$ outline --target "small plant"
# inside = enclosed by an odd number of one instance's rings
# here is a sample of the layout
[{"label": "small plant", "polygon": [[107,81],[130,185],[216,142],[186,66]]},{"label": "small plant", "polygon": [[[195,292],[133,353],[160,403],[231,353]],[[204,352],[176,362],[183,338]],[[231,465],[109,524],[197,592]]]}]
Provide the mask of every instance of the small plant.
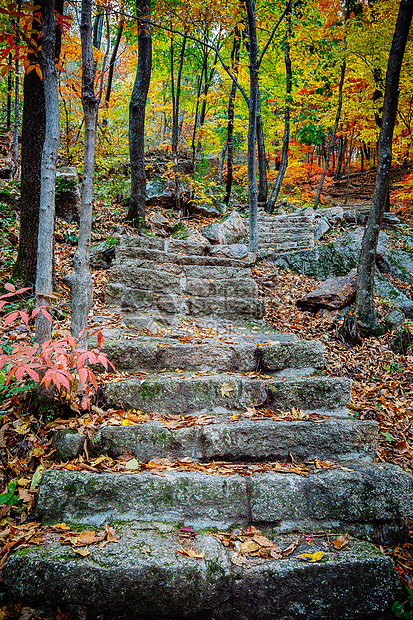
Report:
[{"label": "small plant", "polygon": [[413,620],[413,591],[406,587],[407,596],[407,600],[402,603],[398,601],[394,602],[392,607],[392,611],[396,618],[401,618],[405,620]]},{"label": "small plant", "polygon": [[0,505],[6,505],[14,507],[21,507],[23,503],[23,500],[19,498],[18,494],[16,492],[17,481],[13,481],[9,483],[9,484],[6,492],[0,494]]},{"label": "small plant", "polygon": [[[114,368],[112,363],[107,359],[106,354],[100,351],[102,336],[101,332],[95,332],[91,335],[97,334],[98,348],[89,350],[79,347],[79,341],[68,333],[62,333],[61,337],[47,341],[40,347],[28,341],[11,346],[7,341],[0,349],[0,372],[3,377],[3,382],[0,387],[10,396],[18,390],[23,391],[31,387],[23,387],[20,380],[29,378],[31,383],[25,384],[30,386],[39,385],[50,391],[54,388],[60,394],[63,390],[67,394],[77,393],[79,385],[83,391],[83,397],[81,403],[82,409],[90,408],[90,402],[93,392],[97,390],[97,382],[95,374],[90,366],[101,364],[107,370],[109,365]],[[20,318],[28,329],[30,317],[35,317],[40,311],[51,322],[51,316],[44,307],[37,307],[29,315],[26,310],[14,309],[6,314],[3,320],[6,327]],[[14,286],[6,283],[5,288],[10,292],[0,297],[0,309],[7,307],[7,298],[19,296],[29,289],[16,290]]]},{"label": "small plant", "polygon": [[71,192],[75,189],[77,185],[77,181],[73,179],[68,179],[61,177],[57,177],[55,186],[57,192]]}]

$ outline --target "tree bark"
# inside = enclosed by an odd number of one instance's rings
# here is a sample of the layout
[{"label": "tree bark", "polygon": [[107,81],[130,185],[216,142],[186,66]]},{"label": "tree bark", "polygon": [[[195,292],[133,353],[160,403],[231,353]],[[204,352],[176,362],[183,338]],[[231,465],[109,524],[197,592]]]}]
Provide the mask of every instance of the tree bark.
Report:
[{"label": "tree bark", "polygon": [[[235,80],[232,83],[228,106],[227,143],[227,165],[226,192],[223,201],[227,206],[230,200],[233,178],[233,137],[234,115],[235,99],[237,86]],[[231,69],[236,79],[238,73],[240,46],[240,34],[237,27],[234,33],[234,40],[231,55]]]},{"label": "tree bark", "polygon": [[257,202],[265,203],[267,199],[267,175],[265,151],[265,145],[261,109],[260,94],[258,88],[257,101],[257,140],[258,162],[259,176],[258,195]]},{"label": "tree bark", "polygon": [[[45,0],[42,16],[42,44],[40,57],[43,80],[44,97],[46,113],[46,128],[41,163],[41,185],[38,236],[36,290],[36,307],[49,307],[52,290],[53,268],[55,198],[56,161],[59,143],[59,105],[57,71],[55,61],[56,33],[55,6],[55,0]],[[51,338],[51,322],[41,311],[36,315],[35,328],[36,342],[40,345]]]},{"label": "tree bark", "polygon": [[255,0],[244,0],[247,12],[249,35],[250,86],[249,109],[248,144],[248,172],[249,194],[249,231],[250,235],[249,248],[251,252],[258,252],[258,245],[259,237],[258,233],[257,202],[258,191],[256,175],[256,163],[255,159],[258,89],[258,52],[255,13]]},{"label": "tree bark", "polygon": [[92,44],[92,23],[91,18],[92,0],[82,0],[81,33],[82,59],[82,103],[84,112],[85,132],[84,159],[81,206],[78,244],[73,263],[73,270],[68,279],[72,294],[71,332],[75,338],[81,338],[82,346],[87,347],[87,340],[86,333],[88,314],[93,301],[93,283],[90,272],[90,255],[92,220],[93,178],[95,158],[96,134],[96,128],[98,112],[98,103],[94,88],[95,72],[94,68]]},{"label": "tree bark", "polygon": [[[23,90],[24,94],[23,107],[21,149],[21,194],[20,229],[18,253],[12,276],[29,285],[34,285],[36,279],[37,257],[37,246],[39,219],[42,150],[45,137],[45,108],[43,83],[36,71],[32,70],[24,75]],[[32,24],[33,37],[39,47],[41,44],[41,28],[35,17]],[[60,57],[61,37],[61,29],[56,26],[56,58]],[[56,0],[56,11],[62,15],[64,0]],[[33,53],[29,53],[28,58],[31,63],[36,64],[39,60]],[[45,0],[39,0],[40,12],[43,13]]]},{"label": "tree bark", "polygon": [[292,65],[290,55],[290,50],[289,37],[291,33],[291,10],[289,9],[286,14],[287,23],[284,56],[286,72],[286,94],[284,114],[284,129],[283,144],[280,165],[274,187],[266,206],[266,210],[271,213],[277,200],[288,165],[289,140],[290,134],[290,103],[292,88]]},{"label": "tree bark", "polygon": [[375,261],[377,244],[388,190],[392,155],[392,141],[398,104],[400,72],[413,13],[413,0],[401,0],[400,6],[388,62],[386,77],[383,113],[380,131],[378,161],[375,185],[371,208],[362,242],[362,246],[359,260],[358,269],[356,300],[356,313],[359,326],[362,333],[373,333],[377,326],[377,317],[374,306],[373,299]]},{"label": "tree bark", "polygon": [[137,71],[129,108],[129,146],[131,169],[131,193],[127,219],[130,224],[141,230],[145,225],[146,191],[146,179],[144,153],[145,143],[145,113],[147,97],[151,77],[152,61],[152,43],[151,26],[141,21],[150,19],[150,0],[136,0],[137,21],[139,30],[138,39],[138,62]]}]

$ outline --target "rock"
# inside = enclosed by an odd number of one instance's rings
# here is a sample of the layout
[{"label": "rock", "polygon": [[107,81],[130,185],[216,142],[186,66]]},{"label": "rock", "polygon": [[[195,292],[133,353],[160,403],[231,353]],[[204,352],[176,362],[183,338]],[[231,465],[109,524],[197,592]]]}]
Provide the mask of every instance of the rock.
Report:
[{"label": "rock", "polygon": [[[376,252],[376,261],[382,258],[387,251],[388,243],[388,235],[384,232],[380,230]],[[365,229],[360,227],[355,229],[353,234],[356,242],[358,246],[358,250],[360,251]]]},{"label": "rock", "polygon": [[149,222],[151,232],[157,235],[166,237],[170,234],[172,230],[172,226],[168,218],[163,215],[159,213],[152,213],[148,219],[148,224]]},{"label": "rock", "polygon": [[224,205],[224,208],[216,208],[212,205],[208,204],[200,204],[193,201],[189,201],[185,206],[186,212],[191,215],[197,215],[203,217],[220,217],[226,210],[226,205]]},{"label": "rock", "polygon": [[323,282],[315,289],[297,301],[297,306],[304,308],[317,308],[340,309],[352,303],[356,292],[357,269],[352,269],[348,275],[329,279]]},{"label": "rock", "polygon": [[197,244],[201,246],[205,249],[205,248],[209,248],[211,244],[209,242],[202,233],[197,230],[193,231],[188,234],[187,241],[193,243]]},{"label": "rock", "polygon": [[[320,245],[314,248],[292,252],[286,252],[282,254],[273,256],[272,263],[277,267],[284,269],[289,269],[297,273],[303,273],[308,276],[312,276],[319,280],[324,280],[331,277],[346,275],[350,272],[350,270],[357,267],[362,238],[364,231],[361,227],[354,231],[341,237],[334,242],[324,245]],[[379,238],[378,250],[379,256],[384,253],[387,241],[387,235],[381,231]]]},{"label": "rock", "polygon": [[213,244],[228,245],[237,243],[246,237],[247,233],[247,230],[241,217],[236,211],[232,211],[222,222],[212,224],[202,229],[202,234]]},{"label": "rock", "polygon": [[343,219],[349,224],[357,224],[357,212],[353,210],[343,211]]},{"label": "rock", "polygon": [[242,259],[246,258],[248,255],[248,246],[241,244],[233,244],[229,245],[220,245],[210,248],[210,256],[216,256],[229,258]]},{"label": "rock", "polygon": [[204,179],[216,181],[218,176],[218,172],[220,164],[220,160],[219,156],[212,154],[205,154],[207,155],[202,155],[200,159],[197,163],[197,171],[202,173]]},{"label": "rock", "polygon": [[79,186],[79,181],[76,168],[66,166],[56,170],[56,191],[55,202],[56,216],[70,223],[74,222],[79,223],[80,219],[80,214],[81,196]]},{"label": "rock", "polygon": [[412,300],[410,299],[403,293],[389,282],[385,276],[376,269],[375,278],[375,285],[374,290],[376,295],[394,302],[394,304],[404,312],[406,316],[412,305]]},{"label": "rock", "polygon": [[57,458],[63,461],[71,460],[82,454],[87,437],[76,430],[59,430],[54,434],[53,441],[53,447],[56,451]]},{"label": "rock", "polygon": [[412,251],[413,249],[413,237],[411,236],[409,236],[405,238],[405,244],[408,250]]},{"label": "rock", "polygon": [[399,250],[393,250],[391,249],[382,254],[381,260],[378,262],[378,266],[381,272],[387,273],[403,281],[413,283],[413,257],[411,253],[406,252]]},{"label": "rock", "polygon": [[413,319],[413,302],[408,302],[410,303],[405,303],[405,304],[401,306],[401,310],[402,310],[406,318],[408,318]]},{"label": "rock", "polygon": [[397,226],[401,223],[399,218],[395,215],[393,213],[387,212],[383,214],[383,225],[386,227],[392,228]]},{"label": "rock", "polygon": [[90,265],[91,269],[99,270],[104,269],[109,269],[112,265],[113,260],[115,259],[116,253],[116,247],[119,243],[119,240],[115,238],[110,238],[106,240],[95,245],[91,247],[90,254]]},{"label": "rock", "polygon": [[337,226],[342,222],[343,218],[343,208],[340,206],[333,206],[335,207],[317,209],[315,212],[315,218],[321,217],[325,218],[331,226]]},{"label": "rock", "polygon": [[392,310],[387,313],[383,319],[383,323],[387,331],[391,331],[400,327],[404,321],[405,317],[404,313],[400,311],[396,310]]},{"label": "rock", "polygon": [[331,227],[328,221],[328,220],[323,217],[316,220],[314,228],[314,236],[315,240],[319,240],[325,234],[329,231]]},{"label": "rock", "polygon": [[393,351],[394,352],[402,355],[411,354],[413,350],[413,337],[409,330],[405,328],[399,329],[391,342],[390,346]]},{"label": "rock", "polygon": [[146,182],[146,206],[158,206],[166,208],[173,208],[175,205],[174,193],[165,180],[161,179],[154,179]]}]

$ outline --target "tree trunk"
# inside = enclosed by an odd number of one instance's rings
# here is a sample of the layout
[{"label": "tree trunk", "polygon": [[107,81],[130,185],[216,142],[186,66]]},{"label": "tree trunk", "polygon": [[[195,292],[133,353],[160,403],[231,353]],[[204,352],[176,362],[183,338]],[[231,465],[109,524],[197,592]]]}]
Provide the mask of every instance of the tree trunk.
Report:
[{"label": "tree trunk", "polygon": [[[38,236],[42,153],[45,134],[45,109],[43,83],[36,71],[32,70],[24,75],[23,92],[24,90],[21,146],[21,194],[20,227],[18,254],[12,276],[28,285],[34,285],[36,279],[37,257],[37,242]],[[33,37],[39,47],[41,44],[41,28],[38,21],[35,17],[32,24]],[[61,35],[61,29],[56,27],[56,58],[60,57]],[[56,12],[63,14],[63,0],[56,0]],[[39,59],[32,53],[28,53],[28,60],[35,65]],[[39,0],[40,11],[42,14],[45,0]]]},{"label": "tree trunk", "polygon": [[[230,200],[233,178],[233,135],[234,113],[236,90],[237,88],[235,80],[232,83],[228,106],[227,143],[227,165],[226,192],[223,201],[227,206]],[[237,27],[234,32],[234,40],[231,55],[231,69],[236,79],[237,78],[238,72],[240,48],[240,34]]]},{"label": "tree trunk", "polygon": [[251,252],[258,252],[258,241],[257,198],[258,192],[256,174],[255,150],[256,144],[257,107],[258,99],[258,52],[255,15],[255,4],[254,0],[244,0],[247,11],[249,35],[250,86],[249,109],[248,144],[248,172],[249,194],[249,231],[250,235],[249,248]]},{"label": "tree trunk", "polygon": [[[15,73],[14,96],[14,117],[13,140],[13,158],[16,165],[18,164],[19,158],[19,145],[18,141],[19,137],[19,114],[20,110],[19,99],[19,89],[20,85],[19,70],[19,56],[17,52],[15,62]],[[20,38],[18,35],[16,38],[16,45],[20,45]],[[19,11],[21,6],[21,0],[18,0],[18,5]],[[17,30],[18,33],[18,27]]]},{"label": "tree trunk", "polygon": [[[110,60],[107,84],[105,96],[105,108],[108,109],[109,107],[110,98],[112,87],[113,78],[116,59],[123,31],[124,22],[121,20],[118,28],[116,40],[114,46]],[[106,125],[108,119],[104,118],[104,124]]]},{"label": "tree trunk", "polygon": [[[11,116],[12,100],[13,76],[13,72],[10,68],[7,75],[7,87],[6,120],[6,130],[9,131],[11,126]],[[9,52],[8,60],[8,64],[11,65],[12,61],[12,56]]]},{"label": "tree trunk", "polygon": [[362,332],[367,333],[373,333],[377,325],[377,317],[374,306],[373,299],[375,260],[377,244],[388,190],[392,155],[392,141],[398,104],[400,73],[413,12],[413,0],[402,0],[400,6],[388,62],[386,77],[383,113],[379,139],[379,149],[377,170],[371,208],[363,238],[358,267],[356,302],[356,312],[358,323]]},{"label": "tree trunk", "polygon": [[84,159],[81,206],[78,244],[73,263],[74,268],[68,279],[72,294],[71,334],[76,338],[81,337],[83,346],[87,346],[86,332],[88,315],[93,299],[93,283],[90,272],[90,256],[92,217],[93,179],[95,157],[96,135],[96,128],[98,112],[98,103],[94,88],[95,73],[94,69],[92,43],[92,23],[91,18],[92,0],[82,0],[81,34],[82,56],[82,103],[84,112],[85,132]]},{"label": "tree trunk", "polygon": [[146,179],[144,153],[145,145],[145,113],[147,97],[151,77],[152,61],[152,43],[151,26],[141,21],[150,19],[150,0],[136,0],[137,21],[139,30],[138,39],[138,62],[137,71],[129,108],[129,146],[131,169],[131,193],[127,221],[133,226],[141,230],[145,225],[146,189]]},{"label": "tree trunk", "polygon": [[[54,234],[55,194],[56,164],[59,141],[59,105],[57,71],[55,61],[56,33],[55,0],[45,0],[42,16],[42,43],[40,59],[43,78],[44,97],[46,113],[46,128],[41,163],[41,185],[39,219],[37,261],[36,290],[36,306],[48,308],[52,291]],[[36,316],[35,328],[36,342],[40,345],[51,338],[51,321],[40,311]]]},{"label": "tree trunk", "polygon": [[261,109],[260,94],[258,88],[257,101],[257,139],[258,161],[259,174],[258,197],[258,202],[265,203],[267,199],[267,172],[266,168],[265,145]]},{"label": "tree trunk", "polygon": [[178,155],[179,125],[179,109],[182,73],[187,37],[188,36],[184,35],[181,48],[180,57],[180,61],[178,69],[176,88],[176,94],[175,89],[173,70],[174,66],[174,57],[173,40],[171,40],[171,76],[172,98],[173,115],[172,122],[172,138],[171,142],[173,161],[175,192],[175,206],[178,211],[180,211],[180,183],[179,178]]},{"label": "tree trunk", "polygon": [[194,116],[194,122],[191,142],[192,158],[191,166],[192,168],[192,175],[195,179],[196,167],[196,137],[198,122],[199,103],[200,101],[201,91],[204,72],[206,76],[207,66],[206,67],[207,59],[207,55],[205,54],[203,63],[201,73],[198,77],[198,84],[197,91],[196,106]]},{"label": "tree trunk", "polygon": [[342,104],[342,99],[344,79],[345,77],[346,64],[344,61],[341,67],[341,72],[339,86],[339,96],[337,109],[335,121],[332,132],[327,154],[323,170],[321,176],[314,203],[316,205],[319,203],[324,182],[330,160],[330,158],[334,148],[334,144],[341,114]]},{"label": "tree trunk", "polygon": [[290,103],[292,88],[292,67],[290,55],[290,50],[289,39],[291,32],[291,12],[289,9],[286,15],[287,23],[284,56],[286,71],[286,95],[284,115],[284,119],[285,123],[284,128],[283,145],[282,149],[280,165],[274,187],[266,206],[266,210],[271,213],[277,200],[288,165],[288,157],[290,130]]}]

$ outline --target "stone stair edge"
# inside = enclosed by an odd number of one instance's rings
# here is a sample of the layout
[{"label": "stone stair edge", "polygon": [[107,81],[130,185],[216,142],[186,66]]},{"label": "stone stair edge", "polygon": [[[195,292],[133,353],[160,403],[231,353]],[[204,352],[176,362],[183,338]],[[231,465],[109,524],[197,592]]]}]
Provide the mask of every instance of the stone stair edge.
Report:
[{"label": "stone stair edge", "polygon": [[[102,617],[113,620],[177,620],[203,618],[225,620],[302,620],[302,608],[308,609],[307,620],[320,620],[320,608],[325,619],[340,620],[344,617],[359,620],[383,620],[389,614],[393,601],[402,597],[401,587],[391,559],[377,552],[372,545],[351,539],[348,547],[337,553],[326,553],[323,563],[307,564],[292,555],[282,560],[264,560],[260,565],[246,560],[247,566],[231,562],[232,552],[225,549],[217,539],[208,534],[198,533],[193,540],[193,548],[206,555],[201,560],[182,557],[175,552],[180,546],[178,533],[160,527],[143,530],[118,527],[121,537],[116,551],[110,543],[104,549],[90,548],[90,557],[80,558],[71,549],[54,543],[48,548],[32,548],[11,555],[4,571],[6,589],[17,598],[38,609],[66,612],[84,607],[88,618]],[[280,536],[273,542],[283,548],[294,542],[294,537]],[[296,554],[303,551],[312,552],[311,548],[299,547]],[[126,597],[118,596],[122,592],[128,592]],[[188,591],[197,595],[188,597]]]}]

